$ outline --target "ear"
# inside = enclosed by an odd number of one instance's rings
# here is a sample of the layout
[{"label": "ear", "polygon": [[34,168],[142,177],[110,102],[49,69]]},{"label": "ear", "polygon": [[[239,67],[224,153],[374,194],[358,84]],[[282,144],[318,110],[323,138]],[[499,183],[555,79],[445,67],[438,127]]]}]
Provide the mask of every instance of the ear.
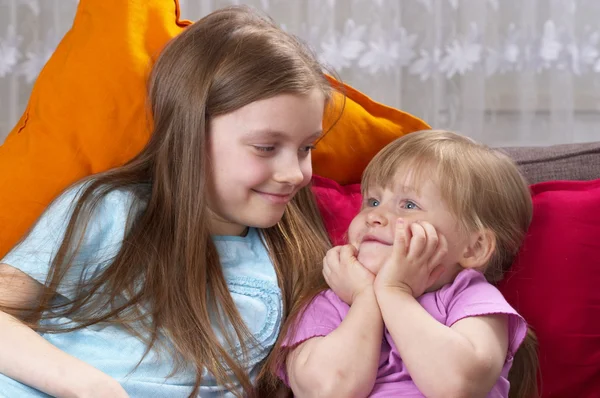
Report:
[{"label": "ear", "polygon": [[488,229],[483,229],[472,234],[469,238],[469,244],[465,249],[459,263],[464,269],[477,269],[485,266],[489,261],[496,248],[496,238],[492,231]]}]

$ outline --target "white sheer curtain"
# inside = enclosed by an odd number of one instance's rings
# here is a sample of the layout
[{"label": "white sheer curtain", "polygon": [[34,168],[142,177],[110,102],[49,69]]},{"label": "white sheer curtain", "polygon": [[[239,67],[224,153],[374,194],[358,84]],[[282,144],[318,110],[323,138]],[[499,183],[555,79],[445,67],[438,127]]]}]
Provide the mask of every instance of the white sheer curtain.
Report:
[{"label": "white sheer curtain", "polygon": [[[322,60],[336,70],[342,79],[379,101],[418,115],[435,127],[454,129],[493,145],[539,145],[600,140],[600,1],[594,0],[181,0],[183,17],[194,20],[221,6],[244,3],[264,10],[286,29],[304,38],[314,49]],[[35,75],[69,25],[76,6],[76,0],[0,0],[0,143],[24,108]]]}]

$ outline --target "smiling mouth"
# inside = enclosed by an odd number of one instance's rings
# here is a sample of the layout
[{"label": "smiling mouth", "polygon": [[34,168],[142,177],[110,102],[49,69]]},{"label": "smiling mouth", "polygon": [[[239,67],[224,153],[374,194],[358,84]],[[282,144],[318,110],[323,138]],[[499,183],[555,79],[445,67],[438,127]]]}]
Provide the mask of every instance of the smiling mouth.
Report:
[{"label": "smiling mouth", "polygon": [[392,244],[390,243],[375,237],[367,236],[361,242],[361,244],[370,243],[380,244],[382,245],[391,246]]},{"label": "smiling mouth", "polygon": [[270,193],[254,190],[253,191],[258,194],[262,197],[270,202],[278,204],[288,203],[293,197],[293,192],[291,193],[282,194],[276,193]]}]

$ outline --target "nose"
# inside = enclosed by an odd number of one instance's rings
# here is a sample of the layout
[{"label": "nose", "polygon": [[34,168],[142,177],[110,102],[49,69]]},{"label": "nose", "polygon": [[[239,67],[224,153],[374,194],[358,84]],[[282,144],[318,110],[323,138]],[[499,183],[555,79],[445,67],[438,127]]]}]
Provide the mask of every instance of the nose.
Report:
[{"label": "nose", "polygon": [[[296,156],[289,156],[283,161],[277,163],[273,179],[281,184],[299,185],[305,180],[305,172],[311,174],[310,158],[308,161],[308,167],[304,164],[304,159],[300,159]],[[303,170],[307,167],[309,170]]]},{"label": "nose", "polygon": [[387,212],[381,207],[376,207],[369,212],[367,216],[367,224],[370,226],[387,226],[389,222],[389,218]]}]

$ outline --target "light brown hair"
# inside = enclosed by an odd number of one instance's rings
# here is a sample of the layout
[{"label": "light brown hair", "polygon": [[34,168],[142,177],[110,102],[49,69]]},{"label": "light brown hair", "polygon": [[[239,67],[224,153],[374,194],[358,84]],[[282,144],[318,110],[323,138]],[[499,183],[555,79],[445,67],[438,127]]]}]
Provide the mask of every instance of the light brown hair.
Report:
[{"label": "light brown hair", "polygon": [[[533,205],[528,185],[515,163],[505,154],[453,132],[433,130],[411,133],[392,142],[376,155],[368,165],[362,177],[361,188],[363,192],[371,186],[385,187],[391,185],[399,173],[410,172],[416,182],[432,178],[440,190],[441,196],[464,231],[469,232],[486,229],[492,232],[495,239],[494,253],[482,271],[487,280],[496,285],[510,268],[522,244],[532,219]],[[537,343],[534,332],[529,328],[526,338],[516,353],[509,377],[511,386],[509,398],[532,398],[538,396],[536,376],[538,372]]]},{"label": "light brown hair", "polygon": [[[209,122],[212,117],[229,113],[253,102],[282,94],[304,95],[316,89],[330,99],[331,89],[315,56],[298,40],[275,25],[272,21],[245,7],[231,7],[214,12],[189,27],[166,46],[153,68],[149,83],[149,100],[154,130],[145,149],[126,165],[95,176],[87,181],[75,206],[63,240],[53,260],[40,304],[33,312],[31,325],[41,331],[66,332],[105,322],[121,324],[148,344],[148,351],[167,335],[177,352],[167,352],[175,359],[174,373],[191,364],[196,371],[196,383],[190,396],[197,395],[203,370],[207,370],[222,385],[232,389],[235,381],[228,373],[241,383],[243,391],[233,391],[238,396],[257,396],[256,391],[244,369],[244,358],[235,358],[220,344],[209,317],[210,309],[219,308],[221,331],[230,342],[236,337],[247,348],[252,339],[231,297],[222,271],[218,253],[210,235],[206,191],[210,166],[207,157],[207,139]],[[273,262],[283,297],[284,318],[304,295],[329,246],[329,241],[309,186],[305,187],[292,199],[279,223],[261,231]],[[110,265],[100,274],[78,289],[76,298],[66,305],[56,306],[52,300],[66,272],[72,265],[91,216],[98,203],[109,193],[119,189],[127,189],[148,205],[141,212],[131,214],[122,247]],[[58,329],[42,328],[37,322],[39,318],[64,317],[72,318],[76,326]],[[227,323],[233,326],[233,336],[227,333]],[[268,379],[267,372],[262,372],[258,380]]]}]

